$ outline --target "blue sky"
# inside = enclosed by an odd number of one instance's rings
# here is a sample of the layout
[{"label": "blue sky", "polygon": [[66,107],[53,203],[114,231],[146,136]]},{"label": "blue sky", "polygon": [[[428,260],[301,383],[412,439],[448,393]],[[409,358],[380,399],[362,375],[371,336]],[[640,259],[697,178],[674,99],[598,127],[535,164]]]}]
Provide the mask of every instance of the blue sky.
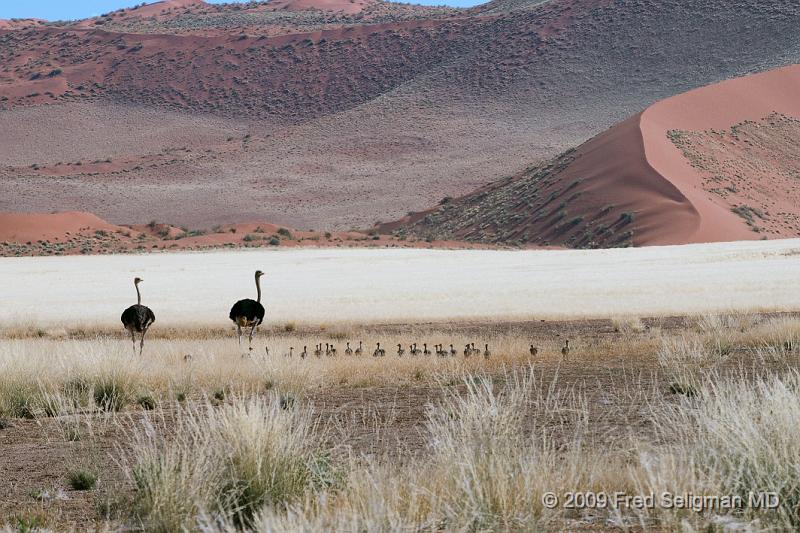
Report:
[{"label": "blue sky", "polygon": [[[118,9],[142,3],[142,0],[29,0],[22,2],[18,1],[0,0],[0,19],[21,18],[37,18],[49,20],[63,20],[84,18],[101,14]],[[430,5],[439,5],[443,4],[461,7],[469,7],[483,2],[474,0],[414,0],[414,3]],[[223,3],[231,0],[205,0],[211,3]]]}]

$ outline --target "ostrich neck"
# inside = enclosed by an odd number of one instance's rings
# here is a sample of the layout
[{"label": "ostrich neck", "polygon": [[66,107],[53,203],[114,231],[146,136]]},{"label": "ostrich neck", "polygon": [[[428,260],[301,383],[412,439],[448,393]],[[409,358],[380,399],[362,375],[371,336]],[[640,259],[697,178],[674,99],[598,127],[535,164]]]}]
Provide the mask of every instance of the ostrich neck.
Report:
[{"label": "ostrich neck", "polygon": [[255,282],[256,280],[257,294],[257,302],[260,303],[261,297],[261,292],[260,279],[257,275]]},{"label": "ostrich neck", "polygon": [[141,296],[138,284],[136,284],[135,287],[136,287],[137,297],[137,305],[141,305]]}]

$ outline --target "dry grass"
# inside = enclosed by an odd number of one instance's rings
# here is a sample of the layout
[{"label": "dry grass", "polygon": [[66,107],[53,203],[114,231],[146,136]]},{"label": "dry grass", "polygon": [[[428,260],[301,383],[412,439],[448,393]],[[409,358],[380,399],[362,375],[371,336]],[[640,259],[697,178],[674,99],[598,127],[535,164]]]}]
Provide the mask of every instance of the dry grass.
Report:
[{"label": "dry grass", "polygon": [[[181,397],[196,398],[222,390],[261,392],[272,389],[301,395],[308,391],[328,388],[449,382],[477,373],[494,373],[528,362],[530,340],[513,334],[488,332],[484,337],[467,337],[462,333],[421,328],[404,334],[389,333],[377,338],[374,331],[333,329],[314,337],[293,334],[270,338],[268,355],[263,337],[254,342],[254,350],[243,355],[233,336],[201,336],[200,340],[181,339],[171,340],[157,338],[146,342],[144,356],[133,356],[130,344],[122,335],[85,339],[29,338],[0,341],[0,416],[33,417],[48,414],[63,414],[92,405],[116,410],[144,395],[151,395],[157,402]],[[454,345],[459,354],[455,357],[411,356],[408,343],[412,340],[432,351],[435,344]],[[538,344],[538,360],[560,360],[561,341],[555,338]],[[336,345],[338,356],[313,355],[317,343]],[[354,349],[358,347],[358,340],[363,339],[363,355],[344,356],[346,342]],[[480,354],[464,358],[463,349],[468,342],[480,348]],[[373,352],[378,341],[386,348],[386,357],[373,357]],[[612,347],[593,346],[593,357],[609,353]],[[487,359],[482,354],[485,343],[490,345],[491,357]],[[578,344],[573,351],[578,355],[589,347]],[[403,344],[404,356],[397,356],[397,343]],[[308,356],[304,360],[299,356],[305,346]],[[345,340],[347,333],[360,336]],[[288,358],[291,347],[294,355]]]},{"label": "dry grass", "polygon": [[158,433],[149,419],[145,420],[145,430],[134,432],[125,468],[136,488],[135,505],[147,531],[169,532],[192,529],[202,516],[223,516],[241,525],[250,523],[253,513],[265,505],[274,506],[298,499],[310,487],[317,484],[330,484],[333,474],[326,469],[327,463],[319,445],[320,435],[315,429],[309,409],[288,406],[274,397],[232,398],[231,403],[217,409],[208,401],[179,411],[173,432],[168,439]]},{"label": "dry grass", "polygon": [[[432,452],[427,459],[401,466],[351,460],[347,468],[349,475],[341,489],[333,493],[310,496],[302,506],[295,505],[287,515],[268,508],[257,519],[255,530],[423,530],[478,531],[539,529],[554,525],[561,511],[544,508],[540,497],[547,490],[561,491],[599,488],[602,470],[580,438],[586,428],[585,408],[578,399],[565,403],[548,395],[530,376],[518,373],[510,376],[508,385],[498,387],[485,377],[466,380],[464,393],[449,393],[442,402],[430,409],[426,424],[426,441]],[[568,436],[555,436],[552,427],[529,427],[524,423],[525,411],[538,401],[546,401],[577,425]]]},{"label": "dry grass", "polygon": [[[594,339],[571,333],[576,345],[570,359],[600,367],[612,358],[622,358],[630,371],[594,385],[562,378],[561,338],[531,340],[517,333],[485,329],[493,357],[386,356],[285,358],[287,348],[332,341],[295,330],[270,339],[270,357],[260,351],[243,358],[230,336],[204,339],[157,339],[148,344],[144,357],[133,357],[125,339],[68,340],[47,338],[7,339],[0,342],[0,417],[56,420],[54,439],[77,445],[83,459],[60,474],[83,470],[109,432],[117,436],[112,453],[129,488],[119,493],[125,500],[107,526],[112,529],[136,523],[151,531],[225,531],[238,528],[256,531],[433,531],[561,530],[610,529],[718,530],[730,527],[754,531],[796,529],[800,479],[794,466],[800,440],[800,380],[795,349],[800,320],[784,317],[732,315],[695,317],[683,329],[666,331],[650,320],[620,321],[611,337]],[[416,427],[420,445],[396,450],[385,436],[405,413],[380,413],[366,403],[356,415],[320,417],[309,398],[333,396],[348,391],[424,386],[431,392]],[[775,492],[782,502],[778,509],[667,509],[657,503],[663,493],[732,496],[749,501],[750,493]],[[635,508],[615,499],[597,509],[565,507],[567,492],[657,496],[655,508]],[[420,326],[407,329],[401,337],[431,344],[478,342],[479,335]],[[331,332],[341,355],[347,338],[390,345],[402,335],[391,329],[376,338],[374,329],[354,326]],[[376,436],[369,453],[355,452],[353,438],[364,430]],[[555,509],[543,505],[542,497],[550,491],[562,497]],[[531,341],[541,348],[535,359],[527,352]],[[631,426],[608,416],[634,416]],[[142,409],[141,397],[152,398],[151,410]],[[17,527],[13,516],[3,520]]]},{"label": "dry grass", "polygon": [[660,430],[660,438],[668,445],[641,450],[639,457],[641,464],[632,471],[642,492],[659,494],[663,492],[737,496],[747,503],[752,494],[771,492],[779,496],[780,506],[776,509],[759,511],[748,507],[734,511],[712,510],[711,516],[701,516],[691,511],[672,513],[658,511],[654,513],[661,520],[678,526],[683,519],[695,524],[715,524],[743,530],[760,530],[766,528],[795,531],[800,520],[798,513],[798,498],[800,483],[796,462],[800,440],[797,430],[800,416],[800,374],[794,369],[787,373],[757,378],[744,374],[731,378],[708,376],[700,386],[695,397],[685,398],[677,404],[660,404],[654,407],[652,415]]}]

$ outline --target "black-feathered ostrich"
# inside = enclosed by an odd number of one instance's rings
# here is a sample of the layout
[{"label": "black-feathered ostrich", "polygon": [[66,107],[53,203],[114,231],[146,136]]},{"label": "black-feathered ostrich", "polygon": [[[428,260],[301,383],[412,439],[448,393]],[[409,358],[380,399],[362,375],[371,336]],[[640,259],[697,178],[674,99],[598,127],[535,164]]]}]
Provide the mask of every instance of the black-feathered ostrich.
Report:
[{"label": "black-feathered ostrich", "polygon": [[155,315],[151,309],[141,304],[141,294],[139,288],[139,284],[143,281],[140,277],[135,277],[134,282],[137,294],[137,304],[128,307],[121,315],[121,321],[126,329],[131,333],[134,355],[136,354],[135,345],[135,333],[141,334],[139,355],[141,355],[145,336],[148,329],[155,321]]},{"label": "black-feathered ostrich", "polygon": [[261,295],[260,278],[265,274],[259,270],[255,272],[255,280],[257,291],[257,300],[245,299],[239,301],[235,303],[230,312],[229,317],[237,326],[238,340],[241,348],[242,327],[250,327],[249,338],[249,350],[252,351],[252,340],[255,330],[263,321],[265,314],[265,307],[260,303]]}]

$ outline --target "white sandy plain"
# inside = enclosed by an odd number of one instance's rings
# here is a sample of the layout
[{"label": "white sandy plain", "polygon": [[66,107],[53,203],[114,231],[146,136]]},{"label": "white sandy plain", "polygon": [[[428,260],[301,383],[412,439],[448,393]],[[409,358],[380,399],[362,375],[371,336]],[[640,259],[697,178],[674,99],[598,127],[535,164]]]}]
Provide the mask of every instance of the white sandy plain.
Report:
[{"label": "white sandy plain", "polygon": [[644,316],[749,310],[791,310],[800,308],[800,239],[586,251],[514,251],[391,249],[316,249],[252,250],[134,255],[0,258],[0,325],[28,323],[40,326],[118,324],[121,311],[136,301],[132,277],[142,276],[143,303],[154,309],[159,325],[227,325],[230,306],[238,299],[255,297],[253,271],[265,270],[263,302],[267,308],[267,323],[332,324],[343,322],[411,322],[474,319],[514,320],[631,315]]}]

